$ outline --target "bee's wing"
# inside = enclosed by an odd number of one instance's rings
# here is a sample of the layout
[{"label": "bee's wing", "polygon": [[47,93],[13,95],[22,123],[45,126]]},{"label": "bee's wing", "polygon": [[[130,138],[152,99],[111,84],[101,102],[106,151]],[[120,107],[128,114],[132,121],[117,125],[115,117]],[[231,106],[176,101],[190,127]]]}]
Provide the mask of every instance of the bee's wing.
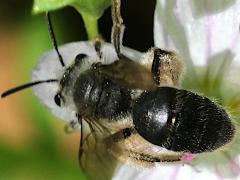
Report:
[{"label": "bee's wing", "polygon": [[146,67],[126,57],[122,57],[122,59],[118,60],[113,63],[106,65],[100,65],[96,67],[96,71],[100,74],[105,76],[118,84],[120,84],[127,87],[131,89],[151,90],[156,88],[156,86],[154,82],[153,76],[150,70]]},{"label": "bee's wing", "polygon": [[181,161],[182,153],[173,152],[152,144],[145,140],[135,131],[129,118],[125,118],[127,119],[109,123],[105,122],[104,126],[95,119],[88,119],[84,126],[85,127],[89,127],[89,123],[91,122],[90,129],[84,129],[84,131],[90,133],[85,133],[83,147],[83,151],[78,151],[80,152],[79,161],[82,169],[87,176],[91,179],[105,179],[103,180],[111,179],[117,172],[123,163],[126,163],[134,166],[143,167],[150,167],[155,165],[154,162],[158,162]]},{"label": "bee's wing", "polygon": [[[118,166],[119,162],[108,150],[107,145],[104,141],[105,138],[111,134],[109,134],[110,132],[106,129],[101,127],[102,125],[95,120],[91,119],[88,119],[88,123],[83,123],[84,129],[83,147],[80,147],[79,154],[79,161],[81,168],[83,171],[90,179],[107,180],[112,178],[115,171]],[[89,123],[91,123],[90,126],[91,126],[89,129]],[[90,122],[93,122],[97,124],[93,124]]]}]

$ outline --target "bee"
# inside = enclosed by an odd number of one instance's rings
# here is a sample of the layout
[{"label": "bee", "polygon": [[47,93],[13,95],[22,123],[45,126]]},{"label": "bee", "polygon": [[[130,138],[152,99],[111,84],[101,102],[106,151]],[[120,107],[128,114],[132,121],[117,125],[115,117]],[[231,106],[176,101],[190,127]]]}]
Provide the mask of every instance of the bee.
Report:
[{"label": "bee", "polygon": [[[208,98],[186,90],[179,89],[182,73],[184,68],[183,64],[175,53],[157,48],[153,48],[143,55],[143,58],[137,62],[128,58],[121,54],[121,39],[124,29],[123,21],[120,12],[120,0],[115,0],[113,8],[113,37],[112,41],[118,55],[119,60],[108,65],[98,64],[96,70],[100,75],[104,75],[112,81],[132,89],[132,93],[136,90],[143,89],[138,96],[133,99],[131,110],[131,116],[133,125],[131,129],[127,128],[128,136],[135,132],[147,141],[154,145],[162,147],[174,152],[198,154],[198,153],[209,152],[219,149],[228,144],[234,139],[235,131],[235,127],[225,109]],[[173,161],[182,159],[178,157],[175,159],[164,159],[163,161]],[[157,161],[162,161],[161,159],[153,157]],[[123,129],[122,134],[126,133]],[[142,158],[144,159],[144,154]]]},{"label": "bee", "polygon": [[[184,68],[183,61],[173,52],[157,48],[152,48],[141,56],[137,54],[138,58],[127,53],[127,50],[122,47],[122,40],[125,28],[120,12],[121,0],[113,0],[112,11],[113,24],[112,31],[112,44],[104,43],[97,39],[93,44],[89,42],[73,43],[63,46],[59,51],[53,30],[49,12],[46,14],[50,34],[56,54],[50,53],[44,56],[33,73],[33,82],[22,85],[4,92],[1,97],[6,96],[32,86],[40,99],[59,117],[65,119],[71,117],[69,124],[70,130],[79,129],[81,134],[80,138],[79,159],[81,168],[90,178],[107,179],[112,177],[120,162],[124,162],[145,167],[151,166],[158,162],[174,162],[179,161],[188,153],[195,154],[214,151],[220,149],[227,144],[231,143],[235,135],[235,127],[225,109],[208,98],[179,88]],[[47,69],[51,77],[44,80],[42,70],[46,71],[45,65],[50,63],[49,59],[55,60],[57,57],[59,61],[59,69],[51,72],[54,65]],[[89,53],[83,53],[86,48],[91,49]]]}]

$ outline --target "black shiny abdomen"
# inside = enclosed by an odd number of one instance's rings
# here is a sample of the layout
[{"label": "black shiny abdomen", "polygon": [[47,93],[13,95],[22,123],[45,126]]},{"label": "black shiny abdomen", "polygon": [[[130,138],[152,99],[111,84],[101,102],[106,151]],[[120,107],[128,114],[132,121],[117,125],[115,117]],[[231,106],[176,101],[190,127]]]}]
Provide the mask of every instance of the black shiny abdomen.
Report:
[{"label": "black shiny abdomen", "polygon": [[161,146],[174,151],[181,151],[194,153],[207,152],[212,151],[230,142],[234,135],[235,130],[230,118],[224,109],[207,98],[198,95],[189,91],[166,87],[160,87],[153,91],[142,93],[134,105],[132,114],[135,127],[138,133],[144,138],[153,144]]},{"label": "black shiny abdomen", "polygon": [[92,69],[90,69],[79,76],[75,84],[74,89],[73,96],[74,102],[79,112],[82,116],[94,118],[105,118],[110,119],[115,118],[120,115],[123,115],[130,110],[130,104],[131,98],[130,93],[127,89],[120,86],[107,79],[104,78],[95,73]]}]

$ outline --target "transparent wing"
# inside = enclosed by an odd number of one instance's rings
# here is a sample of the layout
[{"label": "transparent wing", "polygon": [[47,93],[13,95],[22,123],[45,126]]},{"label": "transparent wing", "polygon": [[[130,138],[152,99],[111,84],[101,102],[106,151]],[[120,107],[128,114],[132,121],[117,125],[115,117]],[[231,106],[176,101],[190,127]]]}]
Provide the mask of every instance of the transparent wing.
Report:
[{"label": "transparent wing", "polygon": [[87,120],[83,120],[82,124],[84,128],[83,129],[82,147],[81,148],[81,143],[80,141],[79,156],[79,161],[81,168],[83,171],[90,179],[107,180],[112,178],[119,164],[119,162],[109,151],[108,146],[105,142],[105,138],[111,135],[110,131],[103,125],[103,124],[99,122],[101,120],[91,119],[88,118]]},{"label": "transparent wing", "polygon": [[156,86],[154,82],[153,76],[150,70],[145,66],[128,58],[124,56],[119,59],[119,60],[107,65],[99,64],[95,65],[95,70],[100,74],[105,76],[109,79],[116,83],[129,88],[130,89],[136,89],[151,90],[156,88]]},{"label": "transparent wing", "polygon": [[134,167],[141,168],[154,167],[156,162],[172,162],[181,161],[183,154],[181,153],[173,152],[152,144],[145,140],[134,130],[131,119],[130,115],[120,120],[109,123],[104,121],[104,125],[98,121],[102,120],[90,119],[84,120],[83,126],[84,128],[84,134],[82,151],[80,147],[79,154],[79,159],[80,165],[85,174],[91,179],[105,179],[103,180],[111,179],[116,175],[123,165],[127,164]]}]

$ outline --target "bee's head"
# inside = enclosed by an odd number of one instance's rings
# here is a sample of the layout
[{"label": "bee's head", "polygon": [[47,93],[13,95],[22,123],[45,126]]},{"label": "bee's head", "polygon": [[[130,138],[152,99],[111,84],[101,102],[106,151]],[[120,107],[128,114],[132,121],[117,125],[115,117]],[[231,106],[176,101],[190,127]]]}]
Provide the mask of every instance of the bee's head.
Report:
[{"label": "bee's head", "polygon": [[[73,64],[66,68],[66,69],[61,78],[59,82],[59,89],[54,97],[54,100],[57,106],[58,105],[60,107],[68,101],[71,101],[70,97],[72,97],[72,92],[74,88],[74,85],[79,75],[82,71],[84,71],[82,67],[83,59],[87,57],[87,55],[81,53],[76,56],[74,61]],[[70,98],[67,98],[68,97]]]}]

